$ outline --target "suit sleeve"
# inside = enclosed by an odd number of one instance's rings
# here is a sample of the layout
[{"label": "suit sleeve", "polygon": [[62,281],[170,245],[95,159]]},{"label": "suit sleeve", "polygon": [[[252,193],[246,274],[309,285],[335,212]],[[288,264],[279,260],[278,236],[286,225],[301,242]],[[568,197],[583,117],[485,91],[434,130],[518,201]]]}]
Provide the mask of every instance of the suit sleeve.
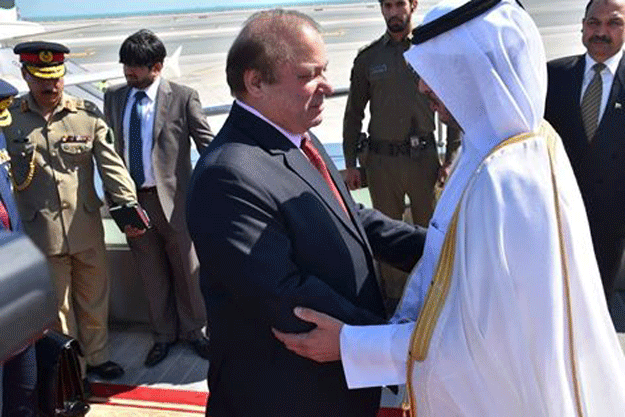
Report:
[{"label": "suit sleeve", "polygon": [[556,92],[559,81],[556,73],[557,69],[553,63],[549,62],[547,65],[548,83],[547,93],[545,105],[545,113],[544,117],[560,134],[561,130],[557,110],[560,107],[564,107],[561,102],[563,98],[558,96]]},{"label": "suit sleeve", "polygon": [[214,135],[208,123],[205,115],[204,115],[197,91],[193,90],[189,98],[187,105],[187,116],[189,127],[189,134],[193,139],[199,153],[201,153],[210,143],[213,139]]},{"label": "suit sleeve", "polygon": [[358,204],[357,214],[363,225],[371,246],[374,256],[377,260],[391,265],[406,272],[410,272],[421,256],[423,252],[427,229],[419,226],[414,226],[402,221],[392,219],[376,210],[364,208],[363,204]]},{"label": "suit sleeve", "polygon": [[379,323],[383,320],[367,310],[357,307],[320,278],[301,271],[297,259],[307,255],[295,250],[293,234],[297,232],[297,226],[289,223],[295,220],[283,217],[281,204],[263,184],[260,177],[256,179],[231,169],[212,164],[204,169],[194,180],[189,196],[187,216],[188,228],[193,239],[202,269],[202,289],[206,295],[208,279],[212,296],[222,293],[231,298],[246,314],[282,331],[295,332],[308,331],[313,327],[293,316],[293,308],[297,306],[311,307],[336,317],[345,322],[365,324]]}]

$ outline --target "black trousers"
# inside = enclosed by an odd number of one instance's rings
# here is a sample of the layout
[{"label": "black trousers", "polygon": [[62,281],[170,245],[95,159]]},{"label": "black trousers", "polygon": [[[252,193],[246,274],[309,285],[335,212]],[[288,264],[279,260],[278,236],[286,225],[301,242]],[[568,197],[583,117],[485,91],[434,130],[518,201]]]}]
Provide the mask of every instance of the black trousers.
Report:
[{"label": "black trousers", "polygon": [[27,349],[5,362],[3,366],[2,407],[2,417],[32,417],[36,416],[36,411],[37,397],[36,393],[37,371],[36,359],[34,345],[30,345]]}]

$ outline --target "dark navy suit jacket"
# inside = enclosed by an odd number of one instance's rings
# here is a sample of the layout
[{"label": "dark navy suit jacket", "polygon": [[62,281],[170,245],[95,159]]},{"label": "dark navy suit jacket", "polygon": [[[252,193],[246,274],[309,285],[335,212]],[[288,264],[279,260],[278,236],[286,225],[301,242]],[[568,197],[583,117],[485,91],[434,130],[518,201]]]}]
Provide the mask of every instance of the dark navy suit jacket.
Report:
[{"label": "dark navy suit jacket", "polygon": [[[6,152],[6,143],[4,135],[0,129],[0,198],[4,205],[8,213],[12,228],[13,231],[21,231],[21,222],[16,204],[12,194],[11,181],[9,174],[10,164],[9,160],[5,160],[8,155]],[[0,231],[4,229],[2,222],[0,222]]]},{"label": "dark navy suit jacket", "polygon": [[211,417],[350,417],[374,417],[379,404],[380,389],[348,390],[340,362],[319,364],[288,351],[271,333],[271,327],[290,332],[308,331],[312,326],[296,318],[291,311],[296,306],[306,306],[329,314],[349,324],[365,325],[383,322],[384,307],[378,287],[374,256],[409,271],[422,253],[425,231],[391,219],[354,203],[339,173],[317,139],[311,138],[324,159],[349,211],[347,216],[319,173],[300,150],[272,126],[235,103],[223,127],[196,165],[188,198],[187,221],[200,262],[200,283],[206,301],[211,337],[208,383],[211,392],[207,412]]},{"label": "dark navy suit jacket", "polygon": [[586,138],[581,115],[581,91],[585,66],[585,55],[578,55],[555,60],[548,63],[548,91],[546,104],[545,117],[560,135],[562,139],[576,176],[587,211],[594,247],[606,294],[608,298],[612,294],[614,281],[625,274],[623,259],[625,236],[625,58],[621,59],[612,84],[607,104],[594,138],[590,141]]}]

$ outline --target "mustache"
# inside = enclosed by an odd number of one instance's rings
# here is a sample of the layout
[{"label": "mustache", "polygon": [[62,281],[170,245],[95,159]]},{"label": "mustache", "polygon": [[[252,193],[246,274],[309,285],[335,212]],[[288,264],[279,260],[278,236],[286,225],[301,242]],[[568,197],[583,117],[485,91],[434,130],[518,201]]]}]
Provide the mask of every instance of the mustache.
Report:
[{"label": "mustache", "polygon": [[404,30],[408,22],[404,22],[401,18],[395,17],[391,18],[387,21],[387,28],[392,32],[400,32]]},{"label": "mustache", "polygon": [[589,38],[589,42],[594,43],[604,43],[609,44],[612,42],[610,38],[606,36],[604,36],[596,35]]},{"label": "mustache", "polygon": [[56,94],[56,91],[47,89],[45,91],[44,89],[41,93],[45,95],[52,95]]},{"label": "mustache", "polygon": [[387,21],[388,24],[394,23],[398,23],[402,24],[405,22],[399,17],[394,16],[394,17],[389,18]]}]

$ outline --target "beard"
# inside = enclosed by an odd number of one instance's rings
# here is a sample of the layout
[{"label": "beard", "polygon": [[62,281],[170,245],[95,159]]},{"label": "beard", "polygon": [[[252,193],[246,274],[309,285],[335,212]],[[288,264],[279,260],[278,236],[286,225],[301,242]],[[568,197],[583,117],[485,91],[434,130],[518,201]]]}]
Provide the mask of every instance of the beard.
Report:
[{"label": "beard", "polygon": [[127,78],[127,84],[131,87],[142,90],[150,86],[152,82],[152,81],[144,79],[131,78]]},{"label": "beard", "polygon": [[393,17],[386,21],[388,31],[392,33],[398,33],[403,32],[406,28],[408,24],[409,20],[408,19],[404,20],[400,20],[402,19],[395,17]]}]

